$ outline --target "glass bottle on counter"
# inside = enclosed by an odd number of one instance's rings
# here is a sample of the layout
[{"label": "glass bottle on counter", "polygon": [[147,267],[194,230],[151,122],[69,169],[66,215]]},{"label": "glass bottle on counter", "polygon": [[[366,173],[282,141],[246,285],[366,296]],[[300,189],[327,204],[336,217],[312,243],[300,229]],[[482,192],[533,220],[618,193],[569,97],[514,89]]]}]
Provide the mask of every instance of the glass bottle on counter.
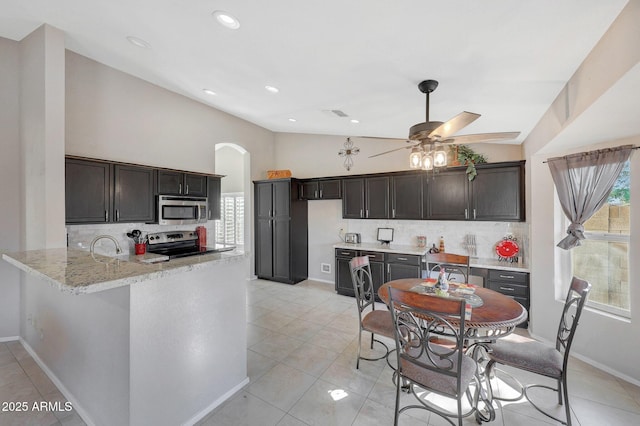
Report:
[{"label": "glass bottle on counter", "polygon": [[445,247],[444,238],[442,235],[440,238],[439,247],[439,251],[440,253],[444,253],[445,251]]}]

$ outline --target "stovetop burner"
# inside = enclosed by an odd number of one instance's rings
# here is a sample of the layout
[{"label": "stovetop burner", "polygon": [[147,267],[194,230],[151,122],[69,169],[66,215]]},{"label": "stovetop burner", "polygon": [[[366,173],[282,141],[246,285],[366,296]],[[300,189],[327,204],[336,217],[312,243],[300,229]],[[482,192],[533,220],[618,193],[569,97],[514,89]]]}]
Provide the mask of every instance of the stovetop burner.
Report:
[{"label": "stovetop burner", "polygon": [[236,247],[222,244],[216,244],[215,246],[199,247],[198,242],[198,237],[195,231],[167,231],[148,235],[148,252],[156,254],[168,256],[169,259],[214,253],[233,250]]}]

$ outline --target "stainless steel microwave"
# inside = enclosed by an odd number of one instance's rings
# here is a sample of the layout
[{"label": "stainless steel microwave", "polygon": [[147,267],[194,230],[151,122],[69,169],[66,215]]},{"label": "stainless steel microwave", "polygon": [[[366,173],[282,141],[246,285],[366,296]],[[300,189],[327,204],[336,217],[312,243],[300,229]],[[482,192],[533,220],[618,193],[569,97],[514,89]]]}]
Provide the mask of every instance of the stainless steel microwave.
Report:
[{"label": "stainless steel microwave", "polygon": [[208,215],[208,202],[206,197],[193,197],[162,195],[158,195],[158,223],[161,225],[178,225],[206,223]]}]

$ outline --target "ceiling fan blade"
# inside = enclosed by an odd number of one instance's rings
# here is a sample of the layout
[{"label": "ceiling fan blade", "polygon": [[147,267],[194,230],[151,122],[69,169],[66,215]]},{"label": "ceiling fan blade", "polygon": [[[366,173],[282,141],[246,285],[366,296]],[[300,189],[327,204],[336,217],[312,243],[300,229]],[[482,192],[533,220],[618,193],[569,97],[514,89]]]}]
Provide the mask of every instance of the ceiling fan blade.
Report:
[{"label": "ceiling fan blade", "polygon": [[520,134],[520,132],[499,132],[495,133],[471,134],[465,135],[455,136],[449,139],[449,143],[458,144],[478,143],[485,142],[492,142],[510,140],[516,139]]},{"label": "ceiling fan blade", "polygon": [[368,158],[371,158],[380,156],[384,155],[397,151],[404,149],[409,149],[419,145],[419,144],[415,145],[405,146],[402,147],[387,151],[369,156]]},{"label": "ceiling fan blade", "polygon": [[429,137],[441,139],[445,139],[454,134],[474,121],[480,117],[480,114],[473,113],[465,111],[447,121],[442,124],[433,130],[429,135]]}]

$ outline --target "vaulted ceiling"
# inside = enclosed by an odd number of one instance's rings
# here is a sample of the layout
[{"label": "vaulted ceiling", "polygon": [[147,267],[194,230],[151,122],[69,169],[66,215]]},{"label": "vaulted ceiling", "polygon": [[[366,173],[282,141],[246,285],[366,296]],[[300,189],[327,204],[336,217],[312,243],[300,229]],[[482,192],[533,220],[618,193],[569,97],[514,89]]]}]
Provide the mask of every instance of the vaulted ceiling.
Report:
[{"label": "vaulted ceiling", "polygon": [[[0,9],[0,36],[19,41],[45,22],[65,32],[67,49],[277,132],[285,132],[406,138],[410,126],[425,120],[425,98],[416,85],[427,78],[441,82],[431,97],[431,119],[445,121],[464,110],[483,115],[460,133],[522,131],[515,143],[522,143],[569,79],[626,4],[627,0],[542,0],[532,1],[490,0],[486,1],[404,0],[400,2],[377,0],[256,1],[236,0],[55,0],[3,0]],[[241,26],[235,30],[221,26],[211,14],[217,10],[227,11],[238,19]],[[135,37],[149,44],[145,49],[130,43],[126,37]],[[593,114],[606,121],[607,106]],[[266,85],[280,89],[274,94],[264,89]],[[347,117],[337,116],[332,110],[342,111]],[[588,118],[581,128],[588,132]],[[634,77],[630,87],[638,87]]]}]

